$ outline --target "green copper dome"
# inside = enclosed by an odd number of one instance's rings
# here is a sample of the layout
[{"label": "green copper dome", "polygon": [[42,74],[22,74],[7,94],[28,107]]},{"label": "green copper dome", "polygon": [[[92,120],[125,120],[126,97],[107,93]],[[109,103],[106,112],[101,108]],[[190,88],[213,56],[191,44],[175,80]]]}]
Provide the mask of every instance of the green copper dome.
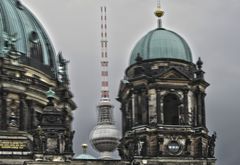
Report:
[{"label": "green copper dome", "polygon": [[11,45],[13,45],[13,40],[17,51],[21,55],[21,59],[22,63],[32,67],[40,70],[47,74],[52,75],[56,75],[57,71],[56,65],[55,54],[54,49],[44,29],[33,14],[22,4],[21,4],[20,0],[0,0],[0,56],[2,57],[6,56],[11,48]]},{"label": "green copper dome", "polygon": [[158,59],[178,59],[190,62],[192,62],[192,58],[191,51],[188,45],[184,39],[180,36],[174,32],[162,28],[158,28],[152,31],[151,31],[140,40],[136,45],[132,52],[130,60],[130,65],[136,63],[136,58],[138,57],[138,53],[142,58],[143,60]]}]

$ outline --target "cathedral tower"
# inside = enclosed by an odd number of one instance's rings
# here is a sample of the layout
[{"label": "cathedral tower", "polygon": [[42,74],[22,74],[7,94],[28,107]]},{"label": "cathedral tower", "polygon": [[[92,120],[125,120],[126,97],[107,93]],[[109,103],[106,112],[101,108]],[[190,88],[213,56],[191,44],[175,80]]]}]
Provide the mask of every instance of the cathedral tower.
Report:
[{"label": "cathedral tower", "polygon": [[186,41],[178,34],[162,27],[161,18],[164,14],[160,7],[158,3],[158,8],[155,14],[158,18],[158,27],[148,33],[137,43],[132,52],[130,59],[130,65],[126,70],[125,76],[120,85],[118,100],[121,102],[123,136],[119,148],[119,152],[122,159],[130,160],[138,164],[152,164],[171,165],[175,164],[182,165],[188,164],[195,165],[214,165],[216,160],[214,157],[214,151],[216,136],[215,132],[212,136],[208,135],[208,130],[206,126],[206,118],[205,103],[206,89],[209,85],[204,78],[204,72],[202,69],[203,62],[199,59],[195,65],[192,60],[192,54]]}]

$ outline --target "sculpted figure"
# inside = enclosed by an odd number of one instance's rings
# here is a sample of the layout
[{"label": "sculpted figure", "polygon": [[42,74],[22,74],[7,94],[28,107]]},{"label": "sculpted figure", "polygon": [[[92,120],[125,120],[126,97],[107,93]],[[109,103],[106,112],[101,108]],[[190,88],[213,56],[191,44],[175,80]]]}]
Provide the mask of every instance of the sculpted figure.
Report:
[{"label": "sculpted figure", "polygon": [[215,151],[215,146],[217,135],[215,131],[212,136],[210,138],[208,144],[208,156],[210,157],[214,157]]}]

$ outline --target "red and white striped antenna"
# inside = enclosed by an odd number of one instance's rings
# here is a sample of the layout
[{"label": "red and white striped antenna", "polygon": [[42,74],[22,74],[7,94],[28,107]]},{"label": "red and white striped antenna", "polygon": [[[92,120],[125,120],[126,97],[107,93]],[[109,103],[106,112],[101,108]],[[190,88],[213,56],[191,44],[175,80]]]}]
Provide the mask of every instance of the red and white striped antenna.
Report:
[{"label": "red and white striped antenna", "polygon": [[108,67],[109,62],[108,57],[108,42],[107,25],[107,8],[104,4],[104,6],[101,6],[101,99],[106,100],[106,99],[110,100],[109,91],[109,85],[108,74],[109,76]]}]

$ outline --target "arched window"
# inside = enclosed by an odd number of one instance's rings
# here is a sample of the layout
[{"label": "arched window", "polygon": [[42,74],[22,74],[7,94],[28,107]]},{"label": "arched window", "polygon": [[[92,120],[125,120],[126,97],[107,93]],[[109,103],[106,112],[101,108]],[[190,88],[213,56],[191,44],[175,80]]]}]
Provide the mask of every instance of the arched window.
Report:
[{"label": "arched window", "polygon": [[164,124],[169,125],[179,125],[179,108],[178,108],[180,104],[180,101],[177,95],[173,94],[167,94],[164,98],[163,102],[164,106],[163,104],[164,114]]}]

